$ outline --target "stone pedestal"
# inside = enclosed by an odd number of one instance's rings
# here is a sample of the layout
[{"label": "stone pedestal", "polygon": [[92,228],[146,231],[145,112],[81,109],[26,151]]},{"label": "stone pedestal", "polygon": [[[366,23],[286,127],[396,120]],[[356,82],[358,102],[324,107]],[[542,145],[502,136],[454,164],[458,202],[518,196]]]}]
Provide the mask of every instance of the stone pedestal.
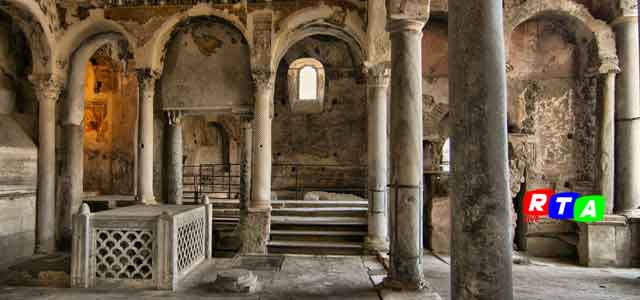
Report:
[{"label": "stone pedestal", "polygon": [[425,22],[407,19],[389,20],[387,27],[391,37],[391,96],[390,123],[391,181],[389,190],[391,235],[390,244],[390,273],[385,282],[387,286],[411,289],[421,289],[427,286],[423,276],[422,262],[423,248],[422,234],[423,228],[423,195],[422,191],[423,155],[422,139],[423,135],[422,113],[421,46],[422,32]]},{"label": "stone pedestal", "polygon": [[242,254],[267,254],[267,245],[270,232],[271,210],[270,208],[262,209],[248,208],[247,211],[242,213],[243,225],[240,234],[242,245],[239,252]]},{"label": "stone pedestal", "polygon": [[138,201],[145,204],[156,204],[153,188],[153,143],[154,137],[153,133],[154,123],[153,121],[154,109],[155,84],[158,76],[149,69],[140,69],[136,71],[139,85],[139,126],[138,149],[138,157],[139,161],[137,197]]},{"label": "stone pedestal", "polygon": [[579,231],[578,250],[580,264],[589,267],[627,267],[631,266],[632,251],[631,244],[631,231],[628,225],[627,220],[624,216],[612,215],[606,215],[604,220],[600,222],[582,223],[578,224]]},{"label": "stone pedestal", "polygon": [[388,173],[388,156],[387,115],[388,97],[387,93],[389,81],[390,71],[387,66],[380,65],[367,68],[366,72],[367,80],[368,120],[368,198],[369,202],[368,219],[368,235],[365,240],[365,250],[371,252],[380,251],[385,252],[389,250],[388,227],[387,179]]},{"label": "stone pedestal", "polygon": [[512,200],[510,195],[507,147],[507,135],[505,47],[503,32],[502,0],[467,1],[457,0],[449,2],[449,77],[451,140],[451,179],[454,186],[451,196],[452,228],[451,251],[451,299],[495,299],[506,300],[513,299],[511,219]]},{"label": "stone pedestal", "polygon": [[166,182],[167,186],[167,202],[170,204],[176,204],[181,205],[183,201],[183,150],[182,117],[181,112],[173,111],[167,113],[167,128],[168,138],[166,142],[167,148],[167,159],[168,157]]}]

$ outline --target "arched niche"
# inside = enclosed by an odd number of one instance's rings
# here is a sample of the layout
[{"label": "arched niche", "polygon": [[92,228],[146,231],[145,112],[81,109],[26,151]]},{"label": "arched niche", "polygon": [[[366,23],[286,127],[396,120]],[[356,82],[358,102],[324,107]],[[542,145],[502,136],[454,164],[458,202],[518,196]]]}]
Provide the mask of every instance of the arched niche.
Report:
[{"label": "arched niche", "polygon": [[312,58],[301,58],[292,62],[289,66],[287,79],[288,83],[289,104],[292,112],[307,113],[319,113],[323,111],[324,103],[324,98],[326,81],[324,68],[321,62]]}]

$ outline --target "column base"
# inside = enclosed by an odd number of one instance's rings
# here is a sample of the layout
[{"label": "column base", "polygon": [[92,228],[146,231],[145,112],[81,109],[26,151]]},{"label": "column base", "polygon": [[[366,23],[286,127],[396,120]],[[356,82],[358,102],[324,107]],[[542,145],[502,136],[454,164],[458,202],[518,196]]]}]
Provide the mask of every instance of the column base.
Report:
[{"label": "column base", "polygon": [[385,239],[385,240],[375,237],[371,237],[367,236],[365,239],[364,245],[365,253],[372,254],[376,253],[377,252],[381,252],[385,253],[389,252],[390,247],[389,246],[389,241]]},{"label": "column base", "polygon": [[620,211],[622,212],[617,212],[618,215],[621,215],[626,217],[630,219],[639,219],[640,217],[640,209],[630,209],[632,210]]},{"label": "column base", "polygon": [[246,212],[243,213],[242,229],[240,231],[240,237],[242,244],[239,251],[240,254],[268,254],[267,245],[270,233],[271,213],[271,207],[265,208],[248,208]]},{"label": "column base", "polygon": [[408,281],[403,281],[391,278],[392,277],[386,277],[383,282],[383,286],[390,289],[394,290],[413,291],[418,291],[416,290],[424,291],[433,291],[433,289],[429,283],[423,278],[418,279],[420,280]]},{"label": "column base", "polygon": [[152,196],[136,196],[136,201],[141,204],[144,205],[157,205],[159,204],[156,200],[155,196],[151,195]]}]

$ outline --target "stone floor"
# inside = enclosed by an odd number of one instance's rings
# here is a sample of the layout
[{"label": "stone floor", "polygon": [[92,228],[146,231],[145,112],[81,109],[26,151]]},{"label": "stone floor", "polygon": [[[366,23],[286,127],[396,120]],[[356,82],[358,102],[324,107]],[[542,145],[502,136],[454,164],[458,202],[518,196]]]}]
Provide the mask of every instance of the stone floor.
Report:
[{"label": "stone floor", "polygon": [[[0,286],[0,300],[9,299],[85,300],[152,299],[255,299],[265,300],[360,299],[366,300],[417,299],[439,299],[431,294],[401,294],[387,291],[380,293],[374,288],[374,284],[382,280],[384,272],[382,265],[373,257],[286,256],[279,270],[253,270],[261,282],[261,288],[256,294],[248,295],[212,294],[210,284],[216,277],[216,270],[227,269],[237,267],[238,262],[231,259],[216,259],[207,262],[192,272],[184,281],[180,290],[175,293],[163,291],[110,290],[91,290]],[[589,300],[593,299],[640,300],[640,269],[593,269],[583,268],[561,262],[534,260],[532,265],[514,265],[514,285],[517,299],[554,299]],[[425,273],[430,283],[443,299],[448,299],[449,291],[449,273],[448,258],[425,255]]]}]

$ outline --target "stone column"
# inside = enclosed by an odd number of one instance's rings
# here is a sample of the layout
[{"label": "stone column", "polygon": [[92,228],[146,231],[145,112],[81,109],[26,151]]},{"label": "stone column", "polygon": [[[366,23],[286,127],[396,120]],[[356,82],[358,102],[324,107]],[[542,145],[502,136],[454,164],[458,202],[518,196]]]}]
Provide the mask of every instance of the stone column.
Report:
[{"label": "stone column", "polygon": [[183,143],[182,120],[182,112],[176,111],[169,111],[166,113],[167,117],[167,150],[166,154],[168,159],[166,180],[167,188],[167,203],[172,204],[183,205]]},{"label": "stone column", "polygon": [[614,156],[615,146],[614,148],[615,128],[614,122],[615,114],[615,83],[616,73],[606,73],[601,75],[600,81],[602,88],[601,111],[599,139],[600,143],[599,174],[599,188],[600,192],[605,198],[607,202],[605,214],[612,214],[614,205]]},{"label": "stone column", "polygon": [[269,237],[271,213],[271,175],[272,159],[271,142],[272,110],[275,79],[275,73],[270,70],[254,70],[252,73],[255,85],[254,130],[252,145],[253,149],[252,158],[251,195],[245,221],[245,227],[243,231],[241,253],[265,254],[267,250],[267,242]]},{"label": "stone column", "polygon": [[154,106],[155,84],[158,77],[149,69],[140,69],[136,72],[139,85],[139,126],[138,149],[139,156],[138,171],[138,177],[137,200],[145,204],[154,204],[156,203],[153,191],[153,146],[154,134],[153,136],[154,123],[153,119],[154,115]]},{"label": "stone column", "polygon": [[370,251],[380,251],[385,252],[389,250],[388,228],[387,189],[388,163],[387,122],[388,88],[390,71],[387,66],[376,66],[367,69],[366,73],[367,79],[368,123],[368,197],[369,204],[368,219],[368,235],[365,241],[365,250]]},{"label": "stone column", "polygon": [[246,116],[241,116],[242,128],[242,139],[243,137],[241,153],[241,173],[240,184],[241,188],[240,209],[245,212],[251,198],[252,155],[253,133],[253,121],[252,117]]},{"label": "stone column", "polygon": [[511,204],[509,181],[507,147],[505,46],[503,32],[502,0],[457,0],[449,2],[449,89],[450,93],[452,190],[451,205],[452,219],[451,260],[451,299],[491,299],[502,300],[513,299],[512,275]]},{"label": "stone column", "polygon": [[83,179],[84,171],[83,167],[84,157],[84,133],[82,121],[80,124],[63,124],[62,132],[63,136],[64,150],[62,172],[61,200],[62,220],[59,221],[61,234],[60,241],[61,249],[66,251],[71,244],[72,230],[72,217],[76,212],[83,200]]},{"label": "stone column", "polygon": [[422,32],[425,22],[407,19],[397,19],[388,21],[387,29],[390,33],[391,43],[391,94],[390,127],[391,179],[389,194],[391,234],[390,241],[390,273],[384,285],[410,289],[420,289],[426,287],[422,269],[423,241],[422,237],[423,205],[422,181],[423,169],[423,152],[422,93],[421,46]]},{"label": "stone column", "polygon": [[55,233],[56,229],[55,216],[55,179],[56,175],[55,136],[56,103],[60,95],[63,84],[61,81],[53,78],[38,80],[34,80],[39,103],[38,112],[38,172],[37,195],[36,220],[36,253],[51,253],[55,252]]},{"label": "stone column", "polygon": [[612,24],[615,33],[621,72],[616,78],[615,132],[616,136],[615,161],[615,203],[614,212],[622,214],[636,214],[640,206],[640,161],[640,72],[639,53],[638,20],[635,10],[631,10],[615,20]]}]

